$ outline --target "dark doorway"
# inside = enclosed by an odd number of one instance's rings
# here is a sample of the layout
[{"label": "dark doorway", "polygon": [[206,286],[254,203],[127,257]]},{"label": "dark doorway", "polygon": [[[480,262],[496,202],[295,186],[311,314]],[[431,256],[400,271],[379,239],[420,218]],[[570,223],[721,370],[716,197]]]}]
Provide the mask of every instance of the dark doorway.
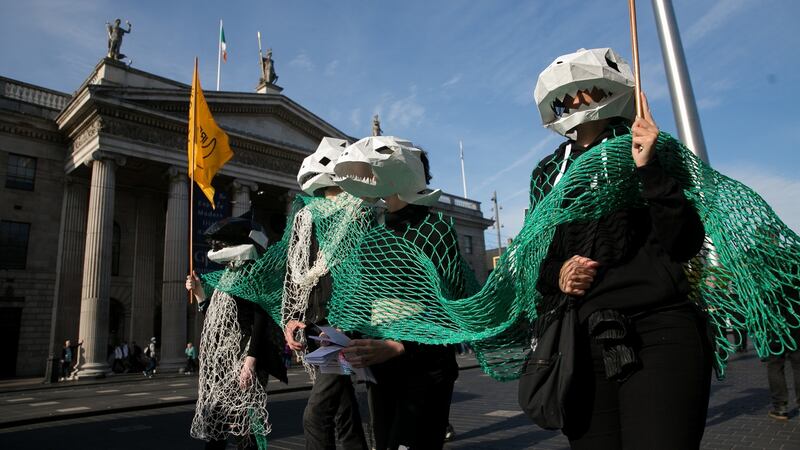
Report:
[{"label": "dark doorway", "polygon": [[5,355],[0,359],[0,378],[16,377],[16,366],[17,362],[19,338],[21,322],[22,308],[16,307],[2,307],[0,310],[0,341],[3,345]]},{"label": "dark doorway", "polygon": [[123,303],[111,297],[109,308],[109,329],[108,344],[113,347],[119,344],[126,339],[126,331],[125,308]]}]

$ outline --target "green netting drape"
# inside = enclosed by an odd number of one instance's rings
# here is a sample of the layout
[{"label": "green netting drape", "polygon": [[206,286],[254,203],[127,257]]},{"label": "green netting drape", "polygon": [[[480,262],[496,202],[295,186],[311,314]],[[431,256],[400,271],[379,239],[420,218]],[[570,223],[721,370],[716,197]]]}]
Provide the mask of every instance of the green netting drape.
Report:
[{"label": "green netting drape", "polygon": [[[536,289],[540,263],[545,256],[557,225],[567,222],[597,219],[619,209],[644,205],[630,150],[630,134],[607,140],[576,159],[556,186],[532,205],[521,230],[483,286],[477,291],[474,281],[467,281],[466,296],[453,294],[454,280],[464,274],[465,262],[451,256],[441,234],[430,218],[414,232],[428,232],[425,250],[404,236],[397,236],[376,220],[376,213],[346,194],[335,201],[303,197],[294,204],[293,213],[304,206],[311,211],[321,252],[327,259],[334,282],[334,293],[329,303],[329,322],[343,329],[378,337],[434,344],[473,342],[482,368],[496,379],[505,380],[517,378],[529,344],[529,325],[543,299]],[[671,136],[661,132],[655,148],[662,167],[681,184],[686,198],[694,204],[706,229],[706,245],[699,255],[684,266],[692,287],[691,299],[705,312],[716,341],[718,376],[724,375],[725,362],[735,346],[724,335],[728,328],[740,337],[748,332],[760,357],[797,347],[789,332],[800,326],[800,304],[796,291],[800,283],[800,240],[753,190],[707,166]],[[286,247],[292,231],[289,224],[282,240],[272,245],[260,260],[234,274],[213,273],[203,277],[209,285],[260,304],[279,321],[286,262]]]}]

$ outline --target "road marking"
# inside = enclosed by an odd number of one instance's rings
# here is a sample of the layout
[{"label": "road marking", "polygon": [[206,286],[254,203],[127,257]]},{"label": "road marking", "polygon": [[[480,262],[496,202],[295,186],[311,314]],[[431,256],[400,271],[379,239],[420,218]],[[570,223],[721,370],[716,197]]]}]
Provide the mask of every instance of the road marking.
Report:
[{"label": "road marking", "polygon": [[148,392],[141,392],[137,393],[133,393],[123,394],[126,396],[132,396],[130,397],[137,396],[150,395],[150,393]]},{"label": "road marking", "polygon": [[109,430],[116,432],[121,432],[119,433],[126,432],[140,431],[142,430],[151,429],[152,427],[151,426],[143,425],[130,425],[132,426],[122,427],[112,428]]},{"label": "road marking", "polygon": [[168,401],[177,400],[186,399],[189,397],[183,396],[169,396],[171,397],[165,397],[159,399],[161,400]]},{"label": "road marking", "polygon": [[34,398],[32,397],[25,397],[23,398],[19,398],[5,400],[8,402],[11,403],[17,402],[34,400]]},{"label": "road marking", "polygon": [[42,406],[58,404],[60,402],[52,401],[47,401],[49,402],[30,403],[29,406]]},{"label": "road marking", "polygon": [[120,392],[121,391],[117,389],[106,389],[104,390],[99,390],[95,392],[101,394],[108,393]]},{"label": "road marking", "polygon": [[522,412],[520,411],[502,410],[498,410],[483,414],[486,416],[501,417],[503,417],[508,418],[517,416],[522,414]]},{"label": "road marking", "polygon": [[172,387],[187,386],[190,384],[186,383],[175,383],[173,384],[169,384],[168,386]]},{"label": "road marking", "polygon": [[81,406],[80,407],[76,407],[61,409],[57,409],[56,411],[61,413],[79,411],[91,409],[89,407]]}]

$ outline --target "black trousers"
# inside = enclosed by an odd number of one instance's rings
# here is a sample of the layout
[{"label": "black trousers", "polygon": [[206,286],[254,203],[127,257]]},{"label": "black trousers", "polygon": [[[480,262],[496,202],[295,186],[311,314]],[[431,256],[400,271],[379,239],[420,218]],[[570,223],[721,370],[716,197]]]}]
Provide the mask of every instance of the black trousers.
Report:
[{"label": "black trousers", "polygon": [[766,361],[769,387],[772,403],[775,410],[783,412],[788,412],[788,406],[789,394],[785,371],[786,362],[789,361],[792,368],[796,402],[800,407],[800,350],[788,351],[781,355],[768,357]]},{"label": "black trousers", "polygon": [[412,450],[438,450],[443,448],[445,435],[449,420],[449,412],[455,380],[456,376],[416,377],[388,380],[379,380],[378,384],[368,383],[369,404],[375,438],[375,450],[396,450],[401,444]]},{"label": "black trousers", "polygon": [[567,407],[567,422],[564,431],[573,450],[633,450],[646,449],[651,450],[698,449],[704,430],[710,390],[711,354],[704,321],[692,306],[644,315],[632,321],[628,329],[630,342],[640,361],[640,366],[626,379],[620,382],[606,379],[602,359],[602,347],[591,341],[585,328],[581,329],[577,353],[576,378],[573,382]]},{"label": "black trousers", "polygon": [[344,375],[318,373],[303,415],[304,432],[307,450],[335,450],[337,438],[345,450],[368,450],[366,442],[355,392],[350,376]]}]

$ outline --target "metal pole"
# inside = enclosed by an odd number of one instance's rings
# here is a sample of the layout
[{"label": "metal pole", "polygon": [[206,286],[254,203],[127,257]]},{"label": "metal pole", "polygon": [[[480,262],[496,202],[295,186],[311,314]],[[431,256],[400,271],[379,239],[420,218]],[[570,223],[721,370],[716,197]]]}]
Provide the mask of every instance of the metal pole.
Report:
[{"label": "metal pole", "polygon": [[464,198],[468,198],[466,182],[465,173],[464,156],[463,149],[463,145],[462,141],[459,141],[460,155],[461,168],[462,176],[463,190],[463,194]]},{"label": "metal pole", "polygon": [[259,63],[260,71],[262,75],[262,79],[266,82],[267,77],[264,71],[264,65],[262,49],[261,36],[260,31],[257,31],[258,44],[259,52]]},{"label": "metal pole", "polygon": [[500,229],[501,227],[499,211],[499,207],[497,201],[497,194],[494,190],[492,200],[494,206],[495,218],[495,226],[497,234],[498,252],[498,257],[502,256],[501,234]]},{"label": "metal pole", "polygon": [[697,156],[705,162],[709,162],[698,113],[679,33],[671,0],[652,0],[655,17],[668,81],[676,124],[680,140]]}]

